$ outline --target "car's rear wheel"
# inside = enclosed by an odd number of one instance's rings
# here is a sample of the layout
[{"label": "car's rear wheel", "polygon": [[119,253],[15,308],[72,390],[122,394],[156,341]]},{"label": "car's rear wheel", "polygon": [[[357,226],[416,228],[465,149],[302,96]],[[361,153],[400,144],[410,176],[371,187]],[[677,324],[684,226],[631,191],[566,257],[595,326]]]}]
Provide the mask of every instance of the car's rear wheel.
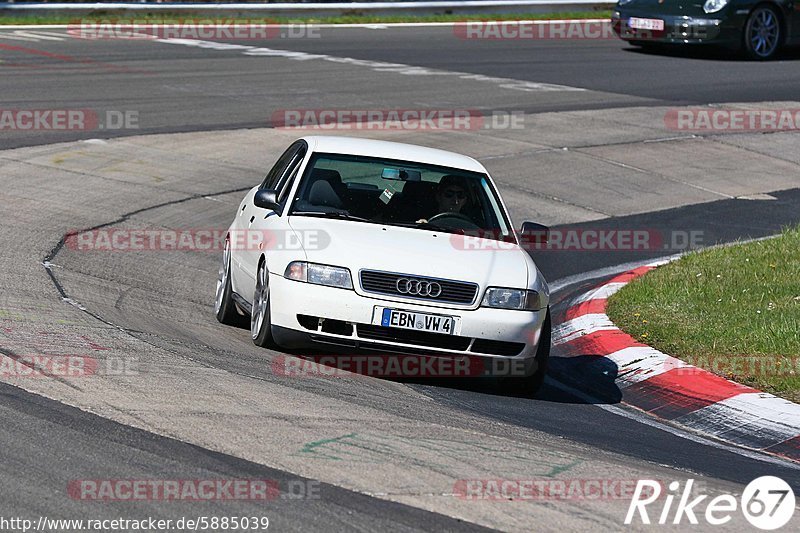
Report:
[{"label": "car's rear wheel", "polygon": [[258,267],[255,288],[251,312],[251,336],[254,342],[257,346],[264,347],[271,346],[273,342],[272,338],[269,285],[269,276],[266,264],[263,260]]},{"label": "car's rear wheel", "polygon": [[215,314],[218,321],[224,324],[230,325],[234,325],[239,322],[239,317],[232,298],[232,290],[230,274],[231,269],[230,264],[231,260],[230,241],[226,239],[225,245],[218,273],[218,278],[216,286],[215,303]]},{"label": "car's rear wheel", "polygon": [[744,48],[748,57],[757,60],[767,60],[773,58],[779,50],[783,36],[779,16],[775,9],[769,6],[760,6],[753,10],[745,25],[744,38]]},{"label": "car's rear wheel", "polygon": [[505,392],[511,393],[515,396],[519,396],[531,398],[537,394],[543,383],[546,376],[551,346],[551,332],[552,328],[549,307],[542,326],[542,330],[535,358],[537,363],[537,369],[532,375],[525,377],[506,378],[501,386]]}]

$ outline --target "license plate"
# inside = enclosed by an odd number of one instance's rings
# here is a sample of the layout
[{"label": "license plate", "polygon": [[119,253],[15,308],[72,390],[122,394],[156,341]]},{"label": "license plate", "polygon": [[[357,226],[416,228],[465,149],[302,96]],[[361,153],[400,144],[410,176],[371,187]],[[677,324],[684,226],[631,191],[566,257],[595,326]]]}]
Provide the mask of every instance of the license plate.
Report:
[{"label": "license plate", "polygon": [[454,317],[387,308],[379,308],[380,313],[377,314],[380,320],[380,325],[390,327],[430,332],[449,334],[454,334],[454,330],[456,321]]},{"label": "license plate", "polygon": [[629,27],[636,29],[640,29],[661,31],[664,30],[664,21],[659,19],[630,18],[628,22]]}]

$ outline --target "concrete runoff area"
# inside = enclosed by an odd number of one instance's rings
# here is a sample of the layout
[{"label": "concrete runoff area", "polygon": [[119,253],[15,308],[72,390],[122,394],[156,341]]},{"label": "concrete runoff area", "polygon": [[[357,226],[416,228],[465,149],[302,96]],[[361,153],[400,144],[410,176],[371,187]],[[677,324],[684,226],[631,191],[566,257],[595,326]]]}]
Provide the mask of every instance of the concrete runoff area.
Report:
[{"label": "concrete runoff area", "polygon": [[[707,494],[741,491],[741,484],[601,449],[441,403],[405,383],[363,377],[297,378],[275,375],[270,366],[279,353],[253,347],[247,330],[218,325],[212,311],[219,252],[195,251],[87,252],[64,246],[49,265],[58,284],[71,300],[64,301],[41,264],[66,232],[111,223],[111,228],[226,228],[245,190],[258,182],[284,148],[303,132],[274,129],[243,130],[140,136],[19,148],[0,152],[2,247],[0,341],[6,355],[82,353],[102,361],[127,361],[135,371],[54,380],[4,376],[1,381],[114,421],[295,475],[489,527],[522,531],[534,524],[551,531],[621,527],[630,499],[603,500],[555,498],[544,501],[471,500],[454,494],[458,480],[483,479],[697,479]],[[526,115],[525,130],[369,132],[369,137],[428,145],[467,153],[484,162],[494,176],[516,222],[534,220],[551,225],[592,221],[743,196],[763,198],[769,192],[799,186],[795,132],[701,136],[664,131],[664,107]],[[761,107],[797,107],[797,102],[763,103]],[[65,492],[54,496],[53,507],[68,499]],[[744,525],[742,516],[735,516],[733,525]],[[105,512],[96,502],[91,512]]]}]

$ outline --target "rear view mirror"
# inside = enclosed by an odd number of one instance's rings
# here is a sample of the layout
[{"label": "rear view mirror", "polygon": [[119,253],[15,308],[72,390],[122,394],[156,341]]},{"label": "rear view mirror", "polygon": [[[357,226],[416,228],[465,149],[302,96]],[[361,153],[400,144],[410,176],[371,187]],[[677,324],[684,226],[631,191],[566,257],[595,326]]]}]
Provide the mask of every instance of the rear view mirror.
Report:
[{"label": "rear view mirror", "polygon": [[401,181],[421,181],[421,172],[417,170],[411,170],[392,168],[384,168],[381,175],[382,179]]},{"label": "rear view mirror", "polygon": [[256,192],[253,199],[255,207],[277,211],[280,207],[277,201],[277,193],[275,190],[267,189],[261,189]]},{"label": "rear view mirror", "polygon": [[525,243],[542,245],[547,244],[549,237],[549,227],[534,222],[526,221],[522,223],[521,234],[524,238]]}]

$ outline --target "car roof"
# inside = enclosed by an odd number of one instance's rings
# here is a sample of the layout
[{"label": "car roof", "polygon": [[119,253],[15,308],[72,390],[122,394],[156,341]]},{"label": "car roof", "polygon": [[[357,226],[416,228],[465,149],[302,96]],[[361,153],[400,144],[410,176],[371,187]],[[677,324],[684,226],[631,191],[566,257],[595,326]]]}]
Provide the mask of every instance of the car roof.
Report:
[{"label": "car roof", "polygon": [[486,173],[486,169],[477,161],[469,156],[447,151],[410,144],[384,141],[354,137],[322,136],[309,136],[303,137],[309,144],[312,150],[316,152],[358,155],[417,162],[478,172]]}]

